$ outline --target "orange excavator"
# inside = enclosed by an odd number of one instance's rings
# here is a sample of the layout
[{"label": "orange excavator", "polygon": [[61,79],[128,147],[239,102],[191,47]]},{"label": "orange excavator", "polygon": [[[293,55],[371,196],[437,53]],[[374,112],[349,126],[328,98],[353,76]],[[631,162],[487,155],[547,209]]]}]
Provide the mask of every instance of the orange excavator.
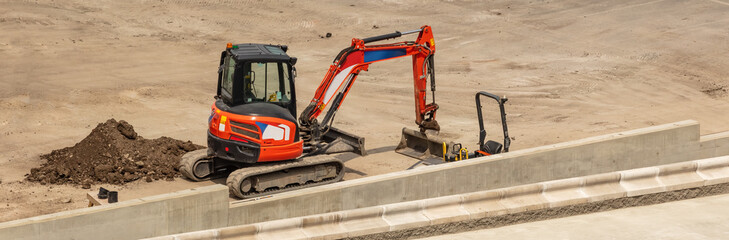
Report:
[{"label": "orange excavator", "polygon": [[[185,177],[196,181],[228,175],[227,184],[233,194],[241,198],[249,198],[340,181],[344,174],[344,163],[326,154],[351,151],[366,156],[363,138],[341,130],[332,126],[334,117],[361,71],[366,70],[373,63],[412,55],[416,120],[421,131],[438,131],[440,127],[435,119],[438,108],[434,96],[435,88],[433,59],[436,48],[431,27],[424,26],[416,30],[393,33],[361,39],[353,38],[350,47],[343,49],[335,58],[309,104],[296,120],[296,93],[294,87],[296,57],[287,56],[288,46],[259,44],[229,44],[221,54],[218,75],[218,86],[209,121],[207,149],[190,152],[182,157],[180,171]],[[416,40],[375,45],[369,44],[410,34],[418,34]],[[433,102],[427,103],[428,79]],[[317,118],[325,112],[321,121]]]}]

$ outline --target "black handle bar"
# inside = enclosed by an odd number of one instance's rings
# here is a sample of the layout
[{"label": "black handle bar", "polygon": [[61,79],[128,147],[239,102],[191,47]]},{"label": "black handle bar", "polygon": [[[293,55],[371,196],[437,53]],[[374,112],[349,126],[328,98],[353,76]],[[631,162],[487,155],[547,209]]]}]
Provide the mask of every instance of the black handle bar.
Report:
[{"label": "black handle bar", "polygon": [[504,138],[504,152],[508,152],[510,144],[510,140],[507,127],[505,110],[504,107],[504,103],[509,99],[505,98],[500,98],[499,96],[483,91],[477,93],[475,97],[476,101],[477,110],[479,125],[479,147],[483,144],[486,136],[486,132],[484,128],[482,113],[480,97],[482,95],[493,99],[497,101],[499,105],[502,125]]}]

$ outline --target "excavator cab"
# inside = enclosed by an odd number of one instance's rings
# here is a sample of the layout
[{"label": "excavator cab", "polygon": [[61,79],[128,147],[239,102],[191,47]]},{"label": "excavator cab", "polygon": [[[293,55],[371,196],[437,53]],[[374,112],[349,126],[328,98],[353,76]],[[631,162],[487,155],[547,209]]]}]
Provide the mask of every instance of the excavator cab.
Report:
[{"label": "excavator cab", "polygon": [[[314,150],[309,136],[300,128],[296,118],[296,98],[294,86],[294,78],[296,58],[286,55],[287,47],[280,45],[250,44],[240,44],[234,45],[229,43],[221,55],[218,73],[217,92],[208,122],[208,148],[190,152],[183,156],[180,163],[180,172],[190,180],[199,181],[227,175],[226,183],[230,188],[231,193],[241,198],[251,198],[277,192],[287,191],[301,187],[325,184],[341,180],[344,174],[344,165],[342,161],[329,157],[315,157],[303,159],[304,154],[311,154]],[[332,128],[322,134],[321,140],[316,143],[319,151],[323,153],[330,153],[336,150],[345,150],[347,137],[336,134],[341,132]],[[363,150],[363,140],[356,139]]]},{"label": "excavator cab", "polygon": [[294,159],[301,155],[303,144],[299,136],[296,118],[296,108],[293,70],[297,59],[286,54],[287,47],[279,45],[249,44],[230,45],[221,53],[216,100],[209,119],[208,144],[209,154],[219,160],[210,169],[231,165],[238,167],[242,164],[247,164]]},{"label": "excavator cab", "polygon": [[[296,58],[290,57],[285,54],[286,46],[251,44],[232,45],[233,46],[222,53],[219,74],[217,97],[223,100],[227,105],[232,106],[253,103],[270,103],[286,109],[295,117],[296,111],[293,70],[293,66],[296,62]],[[258,56],[252,56],[249,52],[259,50]]]}]

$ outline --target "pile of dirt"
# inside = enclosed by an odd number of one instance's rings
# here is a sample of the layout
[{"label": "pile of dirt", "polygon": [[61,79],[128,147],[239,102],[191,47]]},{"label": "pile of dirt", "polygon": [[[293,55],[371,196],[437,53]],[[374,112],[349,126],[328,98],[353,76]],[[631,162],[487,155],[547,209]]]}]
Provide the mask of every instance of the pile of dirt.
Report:
[{"label": "pile of dirt", "polygon": [[63,184],[69,183],[82,185],[88,188],[91,184],[100,183],[122,184],[144,178],[148,182],[161,179],[171,179],[180,175],[178,171],[178,166],[181,156],[187,152],[203,148],[202,146],[164,136],[153,140],[143,138],[134,131],[133,126],[123,120],[118,121],[110,119],[103,123],[98,124],[87,137],[72,147],[55,150],[48,154],[42,155],[41,159],[48,160],[38,168],[33,168],[25,179],[42,183]]}]

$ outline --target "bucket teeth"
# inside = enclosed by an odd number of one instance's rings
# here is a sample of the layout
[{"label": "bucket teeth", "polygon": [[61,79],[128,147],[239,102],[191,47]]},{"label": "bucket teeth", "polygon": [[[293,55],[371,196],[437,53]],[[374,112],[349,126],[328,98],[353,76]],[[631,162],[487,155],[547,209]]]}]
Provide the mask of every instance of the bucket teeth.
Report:
[{"label": "bucket teeth", "polygon": [[433,164],[438,164],[444,162],[443,157],[444,155],[448,155],[454,143],[449,141],[448,142],[437,136],[437,132],[434,133],[422,132],[415,130],[404,128],[403,127],[401,140],[395,151],[398,153],[424,161]]}]

